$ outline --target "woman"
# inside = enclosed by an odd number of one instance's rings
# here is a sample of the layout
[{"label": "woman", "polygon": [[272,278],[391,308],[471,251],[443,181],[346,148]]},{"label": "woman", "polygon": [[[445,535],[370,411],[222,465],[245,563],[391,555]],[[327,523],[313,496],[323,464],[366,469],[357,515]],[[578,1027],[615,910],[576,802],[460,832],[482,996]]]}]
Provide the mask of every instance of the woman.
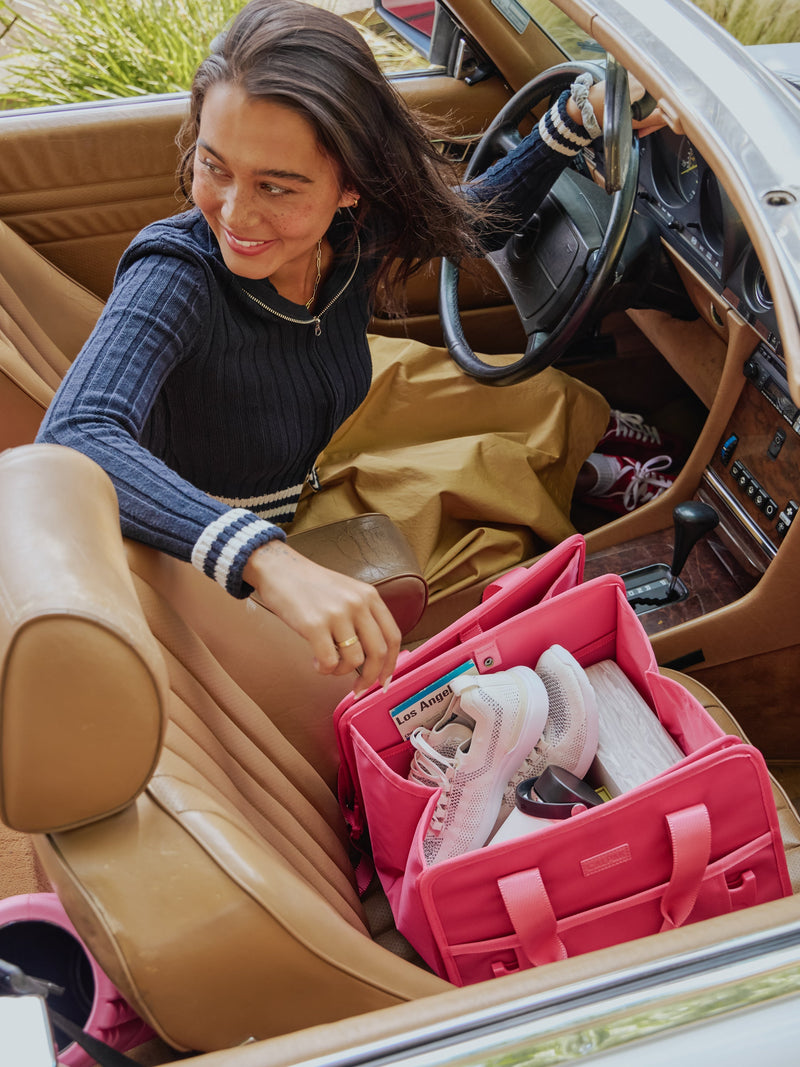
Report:
[{"label": "woman", "polygon": [[[318,455],[367,395],[373,373],[366,329],[378,286],[396,295],[416,266],[442,254],[457,261],[504,242],[505,232],[542,197],[573,154],[592,139],[583,124],[602,97],[602,86],[592,88],[588,103],[565,93],[528,139],[468,190],[458,190],[420,122],[411,116],[381,73],[358,32],[338,16],[293,0],[251,0],[201,65],[192,86],[190,114],[182,132],[181,183],[195,205],[190,211],[145,228],[120,261],[113,293],[92,335],[62,384],[38,437],[82,450],[107,470],[118,492],[123,533],[191,562],[239,598],[255,590],[265,605],[309,642],[317,671],[338,676],[359,669],[356,692],[389,680],[399,648],[399,632],[374,589],[316,565],[285,545],[285,534]],[[554,482],[553,498],[568,503],[578,469],[608,424],[608,407],[596,393],[555,371],[537,377],[531,422],[555,411],[557,438],[538,451],[553,461],[536,483]],[[306,523],[325,494],[302,501]],[[449,369],[461,389],[480,388]],[[434,363],[444,356],[423,348],[422,358]]]}]

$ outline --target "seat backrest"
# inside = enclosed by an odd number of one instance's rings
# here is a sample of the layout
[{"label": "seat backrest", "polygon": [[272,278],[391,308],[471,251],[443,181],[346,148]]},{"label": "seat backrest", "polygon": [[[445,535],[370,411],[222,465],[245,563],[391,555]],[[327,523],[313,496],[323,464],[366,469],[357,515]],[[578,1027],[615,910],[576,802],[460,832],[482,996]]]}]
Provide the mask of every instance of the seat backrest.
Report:
[{"label": "seat backrest", "polygon": [[91,331],[102,309],[103,301],[62,273],[0,220],[0,450],[33,441],[43,414],[61,380]]},{"label": "seat backrest", "polygon": [[[330,716],[346,682],[321,679],[310,670],[308,651],[294,634],[253,601],[236,601],[188,565],[120,538],[115,496],[106,474],[85,456],[60,446],[37,444],[7,451],[0,459],[0,522],[5,550],[1,559],[0,812],[7,825],[36,833],[40,858],[73,923],[104,971],[146,1021],[174,1048],[210,1050],[333,1020],[440,991],[446,984],[372,941],[356,888],[332,781],[336,765]],[[267,707],[259,707],[236,681],[236,662],[259,665],[275,679]],[[213,634],[225,634],[215,656]]]}]

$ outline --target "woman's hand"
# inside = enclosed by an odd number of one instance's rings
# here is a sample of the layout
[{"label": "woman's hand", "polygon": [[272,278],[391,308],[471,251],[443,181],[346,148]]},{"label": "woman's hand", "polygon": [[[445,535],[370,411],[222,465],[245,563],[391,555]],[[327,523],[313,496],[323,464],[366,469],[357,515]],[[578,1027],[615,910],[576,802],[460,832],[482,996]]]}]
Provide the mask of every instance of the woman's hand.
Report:
[{"label": "woman's hand", "polygon": [[310,644],[316,670],[323,674],[342,675],[357,671],[359,676],[353,691],[358,695],[367,690],[376,680],[385,685],[390,681],[400,647],[401,635],[392,615],[375,589],[370,585],[323,567],[306,558],[281,541],[276,540],[256,548],[244,568],[243,577],[253,587],[264,605]]},{"label": "woman's hand", "polygon": [[[666,122],[660,109],[656,107],[649,115],[640,120],[633,119],[632,126],[638,133],[640,137],[645,136],[665,126]],[[593,84],[589,90],[588,97],[599,125],[602,130],[604,120],[605,82],[600,81]],[[629,93],[632,104],[644,97],[646,91],[640,82],[633,76],[629,74]],[[572,98],[567,100],[567,112],[576,123],[583,124],[580,111]]]}]

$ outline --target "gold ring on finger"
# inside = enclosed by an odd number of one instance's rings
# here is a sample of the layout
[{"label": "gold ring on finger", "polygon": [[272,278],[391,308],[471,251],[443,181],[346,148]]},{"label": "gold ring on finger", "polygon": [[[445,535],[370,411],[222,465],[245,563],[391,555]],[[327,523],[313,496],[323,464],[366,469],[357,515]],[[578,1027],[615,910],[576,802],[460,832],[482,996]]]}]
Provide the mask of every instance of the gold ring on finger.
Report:
[{"label": "gold ring on finger", "polygon": [[341,642],[336,642],[336,648],[343,649],[351,647],[360,641],[357,635],[354,635]]}]

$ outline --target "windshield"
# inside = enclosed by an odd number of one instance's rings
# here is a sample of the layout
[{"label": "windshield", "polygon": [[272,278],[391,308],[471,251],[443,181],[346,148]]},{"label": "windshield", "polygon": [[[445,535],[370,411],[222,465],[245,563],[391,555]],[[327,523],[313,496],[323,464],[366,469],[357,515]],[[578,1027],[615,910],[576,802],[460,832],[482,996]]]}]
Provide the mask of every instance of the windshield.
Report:
[{"label": "windshield", "polygon": [[[785,3],[781,0],[696,0],[690,0],[744,45],[783,43],[800,41],[800,5]],[[519,3],[536,23],[541,26],[568,57],[577,60],[591,60],[603,52],[599,46],[549,0],[507,0],[508,3]],[[504,0],[497,0],[496,6],[501,6]]]}]

